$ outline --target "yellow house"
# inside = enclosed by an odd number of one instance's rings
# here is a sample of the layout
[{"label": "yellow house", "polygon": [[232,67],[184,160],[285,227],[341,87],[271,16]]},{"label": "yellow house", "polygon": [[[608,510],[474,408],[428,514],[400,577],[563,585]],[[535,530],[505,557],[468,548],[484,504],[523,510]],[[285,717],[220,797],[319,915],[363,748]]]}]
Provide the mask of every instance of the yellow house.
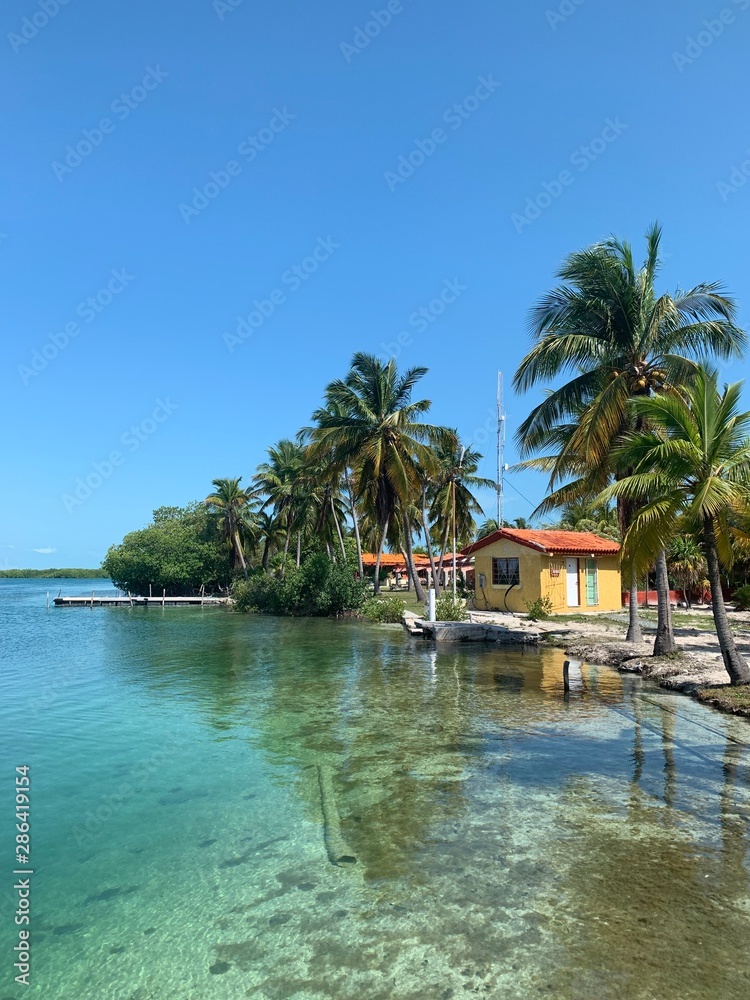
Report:
[{"label": "yellow house", "polygon": [[549,596],[555,613],[621,610],[622,596],[618,543],[589,532],[503,528],[478,541],[464,550],[464,554],[474,556],[475,582],[475,604],[477,609],[523,612],[527,611],[527,603]]}]

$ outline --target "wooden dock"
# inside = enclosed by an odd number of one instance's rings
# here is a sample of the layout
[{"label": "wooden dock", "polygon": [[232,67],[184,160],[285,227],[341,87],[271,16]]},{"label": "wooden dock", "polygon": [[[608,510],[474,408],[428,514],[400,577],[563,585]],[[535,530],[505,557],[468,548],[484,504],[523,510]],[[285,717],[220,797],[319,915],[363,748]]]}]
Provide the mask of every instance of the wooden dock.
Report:
[{"label": "wooden dock", "polygon": [[203,597],[199,596],[189,597],[171,597],[166,595],[149,597],[129,596],[97,596],[93,593],[89,595],[79,595],[67,597],[59,596],[53,599],[55,606],[60,607],[138,607],[193,606],[212,606],[225,605],[230,601],[228,597]]}]

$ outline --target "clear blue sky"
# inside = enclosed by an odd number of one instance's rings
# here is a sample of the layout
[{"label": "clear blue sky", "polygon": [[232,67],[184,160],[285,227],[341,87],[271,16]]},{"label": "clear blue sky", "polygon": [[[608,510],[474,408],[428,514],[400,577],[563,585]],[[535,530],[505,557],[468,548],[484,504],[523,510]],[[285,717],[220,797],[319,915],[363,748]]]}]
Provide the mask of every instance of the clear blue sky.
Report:
[{"label": "clear blue sky", "polygon": [[[3,341],[0,566],[96,565],[112,542],[148,521],[153,507],[203,498],[215,476],[251,475],[269,444],[306,424],[327,381],[344,373],[353,352],[399,350],[399,364],[429,366],[423,385],[435,422],[452,425],[486,452],[483,474],[494,477],[495,371],[511,374],[528,346],[528,313],[565,254],[615,231],[642,247],[642,234],[655,218],[665,227],[664,288],[720,278],[739,299],[743,325],[750,307],[747,240],[750,185],[718,189],[750,155],[747,109],[750,0],[603,1],[402,0],[368,26],[372,37],[359,33],[387,3],[297,0],[149,0],[21,1],[2,10],[4,143],[0,251]],[[84,502],[71,506],[77,481],[104,470],[113,450],[120,460]],[[509,463],[515,461],[512,433],[533,402],[508,393]],[[235,344],[237,316],[250,314],[255,299],[271,314]],[[410,316],[443,293],[451,302],[430,323],[410,324]],[[509,481],[534,503],[544,494],[542,480],[518,474]],[[505,516],[529,515],[531,506],[509,486]],[[540,193],[543,208],[528,226],[516,221]],[[734,364],[727,377],[744,377],[745,364]]]}]

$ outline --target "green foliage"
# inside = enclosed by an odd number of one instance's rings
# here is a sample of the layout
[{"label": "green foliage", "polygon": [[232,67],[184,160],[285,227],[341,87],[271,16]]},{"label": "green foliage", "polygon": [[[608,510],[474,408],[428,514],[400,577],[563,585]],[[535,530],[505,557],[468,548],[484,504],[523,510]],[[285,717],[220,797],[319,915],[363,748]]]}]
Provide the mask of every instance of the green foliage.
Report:
[{"label": "green foliage", "polygon": [[203,586],[210,593],[229,586],[232,578],[231,553],[221,537],[216,517],[202,505],[194,504],[184,508],[163,507],[155,510],[153,523],[143,529],[129,533],[120,544],[110,547],[103,563],[103,570],[118,587],[136,594],[148,595],[150,584],[158,594],[163,588],[171,595],[192,594]]},{"label": "green foliage", "polygon": [[355,580],[351,566],[333,562],[323,553],[315,553],[308,558],[299,569],[294,568],[288,571],[285,580],[261,574],[251,576],[249,580],[235,582],[232,593],[238,611],[257,611],[280,615],[311,616],[322,617],[339,615],[348,611],[357,611],[365,600],[366,587],[363,583]]},{"label": "green foliage", "polygon": [[394,596],[379,598],[371,598],[365,602],[361,610],[362,615],[371,621],[379,623],[398,623],[402,621],[406,605],[401,598]]},{"label": "green foliage", "polygon": [[440,594],[436,600],[436,621],[464,621],[468,619],[468,613],[464,601],[460,599],[454,600],[451,593],[446,591]]},{"label": "green foliage", "polygon": [[52,568],[48,569],[14,569],[0,570],[0,578],[31,578],[60,579],[74,579],[107,578],[108,574],[102,568],[92,569],[70,568]]},{"label": "green foliage", "polygon": [[740,611],[745,611],[750,610],[750,585],[746,584],[735,590],[732,596],[732,600],[735,610]]},{"label": "green foliage", "polygon": [[553,604],[550,596],[543,596],[531,602],[525,601],[526,606],[529,619],[533,621],[543,620],[549,618],[553,610]]}]

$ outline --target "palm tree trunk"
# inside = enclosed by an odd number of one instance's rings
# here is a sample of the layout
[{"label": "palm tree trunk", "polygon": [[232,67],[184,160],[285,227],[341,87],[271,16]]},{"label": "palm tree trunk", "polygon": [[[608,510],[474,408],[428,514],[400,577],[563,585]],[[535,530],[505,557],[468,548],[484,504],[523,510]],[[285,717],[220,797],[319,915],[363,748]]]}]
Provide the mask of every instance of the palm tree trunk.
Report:
[{"label": "palm tree trunk", "polygon": [[657,557],[656,564],[657,610],[658,613],[657,632],[653,652],[654,656],[672,655],[677,649],[674,636],[669,593],[668,571],[667,566],[666,553],[663,548]]},{"label": "palm tree trunk", "polygon": [[629,623],[626,637],[626,641],[634,643],[641,643],[643,640],[643,635],[638,613],[638,585],[636,575],[631,573],[629,593]]},{"label": "palm tree trunk", "polygon": [[299,568],[301,563],[301,531],[297,530],[296,556],[296,567]]},{"label": "palm tree trunk", "polygon": [[436,595],[440,593],[439,583],[436,576],[436,569],[428,525],[426,509],[426,488],[423,488],[422,495],[422,520],[425,536],[425,543],[430,563],[431,576],[433,588],[435,589]]},{"label": "palm tree trunk", "polygon": [[291,514],[289,514],[287,518],[287,527],[282,562],[281,571],[282,579],[284,578],[286,561],[291,538],[292,525],[291,520]]},{"label": "palm tree trunk", "polygon": [[349,477],[347,474],[346,479],[350,502],[350,507],[352,516],[357,552],[358,566],[360,579],[364,579],[364,568],[363,566],[361,540],[358,519]]},{"label": "palm tree trunk", "polygon": [[248,573],[238,529],[235,526],[234,530],[233,539],[236,555],[246,580],[248,579]]},{"label": "palm tree trunk", "polygon": [[343,537],[339,521],[333,500],[333,496],[331,493],[330,500],[330,506],[340,544],[343,559],[346,563],[346,551]]},{"label": "palm tree trunk", "polygon": [[264,572],[268,573],[268,567],[270,552],[270,537],[266,535],[263,552],[262,559],[262,567]]},{"label": "palm tree trunk", "polygon": [[375,569],[374,592],[376,596],[380,594],[380,579],[379,581],[381,559],[386,540],[387,531],[388,529],[389,519],[387,516],[383,525],[382,525],[378,551],[376,561]]},{"label": "palm tree trunk", "polygon": [[408,514],[404,513],[403,517],[405,536],[405,544],[407,559],[407,566],[414,582],[415,594],[419,603],[426,603],[427,599],[427,595],[419,579],[413,557],[412,538],[412,528],[409,519]]},{"label": "palm tree trunk", "polygon": [[733,685],[750,683],[750,668],[738,650],[731,629],[722,593],[720,568],[716,545],[713,519],[707,517],[704,521],[704,541],[712,599],[712,610],[724,664]]},{"label": "palm tree trunk", "polygon": [[401,554],[406,568],[407,588],[407,592],[411,592],[413,579],[411,574],[408,557],[405,549],[401,548]]},{"label": "palm tree trunk", "polygon": [[[626,637],[626,641],[634,643],[640,643],[644,640],[638,612],[638,593],[637,578],[631,572],[629,592],[629,622]],[[617,504],[617,516],[621,537],[624,538],[630,523],[631,517],[630,503],[618,497]],[[615,477],[617,481],[628,473],[624,473]]]}]

